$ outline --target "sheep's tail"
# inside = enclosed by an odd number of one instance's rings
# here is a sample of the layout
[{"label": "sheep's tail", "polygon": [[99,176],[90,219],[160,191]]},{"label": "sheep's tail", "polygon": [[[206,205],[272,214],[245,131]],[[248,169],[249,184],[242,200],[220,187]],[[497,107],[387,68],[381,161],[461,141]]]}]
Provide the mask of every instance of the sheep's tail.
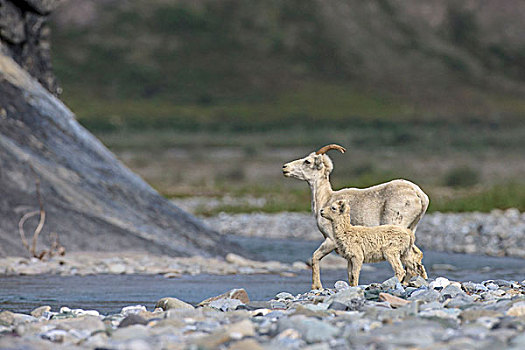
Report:
[{"label": "sheep's tail", "polygon": [[[410,257],[412,257],[407,260],[411,260],[412,270],[412,276],[418,275],[425,279],[429,278],[422,263],[423,254],[421,250],[415,245],[415,233],[419,222],[427,211],[429,204],[429,198],[417,185],[413,185],[417,188],[415,192],[419,198],[421,202],[422,207],[420,212],[408,227],[408,228],[412,230],[413,234],[411,237],[412,242],[412,246],[410,250]],[[407,276],[409,275],[407,266]]]},{"label": "sheep's tail", "polygon": [[408,227],[410,229],[415,233],[419,222],[427,211],[429,204],[429,198],[418,186],[414,184],[415,188],[416,186],[415,192],[418,197],[420,200],[422,207],[420,213],[416,216],[412,222]]}]

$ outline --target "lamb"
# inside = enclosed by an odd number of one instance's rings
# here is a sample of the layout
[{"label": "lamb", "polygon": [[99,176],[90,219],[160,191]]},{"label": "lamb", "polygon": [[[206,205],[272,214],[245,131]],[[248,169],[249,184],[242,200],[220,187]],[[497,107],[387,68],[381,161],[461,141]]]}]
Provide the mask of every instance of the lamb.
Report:
[{"label": "lamb", "polygon": [[[389,224],[393,224],[408,228],[415,232],[418,223],[425,213],[429,204],[428,196],[414,183],[404,180],[396,180],[363,189],[355,188],[349,188],[333,191],[328,177],[334,168],[331,160],[325,153],[330,150],[335,149],[343,153],[346,151],[341,145],[329,144],[303,158],[295,160],[283,165],[283,172],[284,176],[306,181],[310,187],[312,195],[311,207],[319,229],[325,238],[323,242],[313,254],[311,259],[312,273],[312,289],[322,289],[319,266],[319,261],[331,252],[335,250],[336,246],[330,222],[319,214],[320,209],[330,203],[343,199],[347,201],[352,208],[350,216],[352,225],[375,226]],[[415,245],[413,254],[423,255]],[[349,278],[352,272],[349,264],[348,271]]]},{"label": "lamb", "polygon": [[[320,210],[320,215],[331,222],[337,250],[348,262],[351,267],[351,273],[349,277],[349,285],[358,286],[360,271],[363,263],[372,263],[386,260],[390,263],[399,281],[403,281],[407,276],[409,278],[421,273],[423,278],[427,278],[424,268],[421,262],[422,255],[414,254],[415,249],[415,235],[411,229],[393,225],[382,225],[373,227],[357,226],[352,225],[350,221],[351,206],[340,200]],[[402,268],[404,264],[406,271]]]}]

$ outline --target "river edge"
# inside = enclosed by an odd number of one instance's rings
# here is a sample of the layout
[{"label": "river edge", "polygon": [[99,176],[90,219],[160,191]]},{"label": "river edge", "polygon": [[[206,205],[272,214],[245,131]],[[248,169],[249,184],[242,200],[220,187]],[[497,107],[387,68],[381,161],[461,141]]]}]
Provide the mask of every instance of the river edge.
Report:
[{"label": "river edge", "polygon": [[[426,214],[419,223],[416,232],[416,244],[424,250],[441,251],[455,253],[475,254],[491,256],[503,256],[525,258],[525,214],[516,209],[511,208],[506,210],[495,209],[489,213],[472,212],[460,213],[442,213],[438,212]],[[221,213],[212,217],[201,217],[204,223],[223,234],[231,234],[248,237],[262,237],[279,239],[321,240],[322,236],[311,213],[298,213],[283,212],[271,214],[265,213],[235,214]],[[173,202],[188,210],[194,210],[196,203],[202,203],[193,197],[189,199],[180,199]]]}]

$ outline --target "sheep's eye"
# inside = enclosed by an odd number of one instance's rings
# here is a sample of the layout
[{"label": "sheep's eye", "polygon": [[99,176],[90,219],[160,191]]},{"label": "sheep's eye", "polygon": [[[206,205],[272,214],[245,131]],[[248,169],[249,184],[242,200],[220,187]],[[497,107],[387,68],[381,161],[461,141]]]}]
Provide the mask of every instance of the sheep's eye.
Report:
[{"label": "sheep's eye", "polygon": [[330,208],[334,211],[336,211],[338,209],[334,207]]},{"label": "sheep's eye", "polygon": [[308,165],[312,163],[308,160],[305,160],[304,163]]}]

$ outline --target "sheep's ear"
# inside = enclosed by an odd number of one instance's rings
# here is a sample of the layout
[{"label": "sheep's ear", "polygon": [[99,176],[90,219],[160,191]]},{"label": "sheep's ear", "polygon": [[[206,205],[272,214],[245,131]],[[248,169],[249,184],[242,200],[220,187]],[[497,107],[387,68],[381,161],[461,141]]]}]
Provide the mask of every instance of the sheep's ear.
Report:
[{"label": "sheep's ear", "polygon": [[324,156],[320,155],[315,157],[315,161],[314,166],[315,164],[316,169],[320,170],[323,166],[323,161],[322,157]]}]

